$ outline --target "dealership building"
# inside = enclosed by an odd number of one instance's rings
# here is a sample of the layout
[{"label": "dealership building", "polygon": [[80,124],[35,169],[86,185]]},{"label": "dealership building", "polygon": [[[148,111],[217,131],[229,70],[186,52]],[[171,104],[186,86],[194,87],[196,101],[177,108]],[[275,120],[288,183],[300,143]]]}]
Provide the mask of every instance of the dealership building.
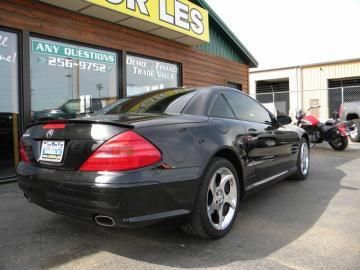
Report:
[{"label": "dealership building", "polygon": [[204,0],[37,0],[1,0],[0,8],[0,181],[14,177],[14,169],[19,160],[18,149],[19,136],[28,124],[39,120],[68,118],[87,114],[98,110],[118,99],[164,88],[186,86],[226,85],[248,92],[249,86],[249,68],[258,66],[256,60]]}]

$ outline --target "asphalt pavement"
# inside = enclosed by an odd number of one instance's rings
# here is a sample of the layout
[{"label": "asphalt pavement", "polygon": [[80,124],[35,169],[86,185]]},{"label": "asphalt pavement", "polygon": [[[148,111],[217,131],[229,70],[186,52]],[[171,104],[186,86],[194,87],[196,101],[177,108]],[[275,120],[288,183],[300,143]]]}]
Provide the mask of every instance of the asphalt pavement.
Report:
[{"label": "asphalt pavement", "polygon": [[258,192],[246,199],[241,205],[240,213],[232,231],[224,238],[215,241],[203,240],[188,236],[173,227],[156,227],[141,229],[105,229],[92,224],[86,224],[48,211],[27,202],[24,198],[16,183],[0,185],[0,269],[164,269],[278,269],[360,269],[360,146],[352,144],[346,152],[336,152],[327,147],[317,147],[312,151],[311,170],[308,180],[301,182],[286,180]]}]

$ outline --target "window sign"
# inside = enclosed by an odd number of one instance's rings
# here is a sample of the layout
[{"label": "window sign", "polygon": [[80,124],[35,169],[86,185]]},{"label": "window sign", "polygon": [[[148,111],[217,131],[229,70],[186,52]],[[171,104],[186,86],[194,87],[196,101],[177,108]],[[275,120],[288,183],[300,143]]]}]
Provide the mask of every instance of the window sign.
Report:
[{"label": "window sign", "polygon": [[8,32],[0,31],[0,112],[13,113],[18,113],[19,110],[18,105],[18,66],[17,43],[17,38],[16,34]]},{"label": "window sign", "polygon": [[0,31],[0,180],[15,175],[15,167],[19,159],[18,152],[18,116],[19,112],[18,91],[19,84],[18,67],[18,44],[17,35],[14,33],[4,31]]},{"label": "window sign", "polygon": [[106,72],[107,67],[106,64],[113,65],[111,64],[116,64],[116,59],[117,55],[114,53],[110,53],[102,51],[68,45],[64,44],[66,45],[46,41],[36,40],[32,40],[32,52],[36,54],[40,54],[46,56],[48,61],[48,65],[61,67],[68,68],[72,68],[77,67],[82,70],[89,70],[97,72]]},{"label": "window sign", "polygon": [[118,71],[117,58],[117,54],[113,52],[65,43],[37,38],[31,38],[31,95],[32,117],[34,121],[54,119],[67,119],[94,112],[101,109],[114,101],[117,97],[117,77]]},{"label": "window sign", "polygon": [[149,59],[135,56],[128,55],[126,60],[127,64],[127,95],[131,96],[160,89],[175,87],[179,87],[179,65],[171,63]]}]

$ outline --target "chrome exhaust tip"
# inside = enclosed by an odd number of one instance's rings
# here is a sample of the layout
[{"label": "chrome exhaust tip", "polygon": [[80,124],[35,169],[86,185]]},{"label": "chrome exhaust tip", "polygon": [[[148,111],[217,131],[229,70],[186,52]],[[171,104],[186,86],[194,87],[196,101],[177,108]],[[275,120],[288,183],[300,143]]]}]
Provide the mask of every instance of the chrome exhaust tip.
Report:
[{"label": "chrome exhaust tip", "polygon": [[108,227],[114,227],[116,223],[115,223],[114,219],[108,216],[98,215],[94,217],[94,219],[96,223],[97,224],[101,226]]}]

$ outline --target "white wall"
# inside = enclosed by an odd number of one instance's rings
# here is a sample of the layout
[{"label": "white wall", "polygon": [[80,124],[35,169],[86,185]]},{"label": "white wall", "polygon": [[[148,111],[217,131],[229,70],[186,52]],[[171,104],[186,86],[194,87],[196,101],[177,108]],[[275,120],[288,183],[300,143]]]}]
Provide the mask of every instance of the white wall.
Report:
[{"label": "white wall", "polygon": [[304,103],[305,107],[309,106],[310,99],[319,99],[321,107],[319,115],[321,119],[327,119],[329,115],[328,100],[328,91],[327,91],[329,79],[348,78],[355,77],[360,77],[360,61],[355,61],[351,62],[337,63],[325,65],[318,65],[303,67],[302,73],[303,79]]},{"label": "white wall", "polygon": [[250,71],[249,77],[250,95],[254,97],[256,96],[256,81],[266,80],[285,79],[289,79],[289,86],[290,94],[289,98],[290,104],[289,114],[293,119],[295,115],[295,110],[300,107],[302,103],[301,98],[302,97],[301,92],[301,72],[300,68],[297,67],[278,69],[271,70],[257,71]]},{"label": "white wall", "polygon": [[290,101],[290,106],[289,115],[294,118],[296,108],[302,108],[305,110],[310,107],[310,102],[318,102],[321,108],[313,111],[313,114],[320,118],[323,121],[327,119],[329,115],[328,100],[328,79],[334,79],[343,78],[360,77],[360,60],[333,63],[312,65],[299,67],[282,68],[278,69],[257,71],[258,70],[250,70],[249,79],[250,93],[254,98],[256,95],[256,81],[267,80],[273,80],[287,78],[289,79]]}]

